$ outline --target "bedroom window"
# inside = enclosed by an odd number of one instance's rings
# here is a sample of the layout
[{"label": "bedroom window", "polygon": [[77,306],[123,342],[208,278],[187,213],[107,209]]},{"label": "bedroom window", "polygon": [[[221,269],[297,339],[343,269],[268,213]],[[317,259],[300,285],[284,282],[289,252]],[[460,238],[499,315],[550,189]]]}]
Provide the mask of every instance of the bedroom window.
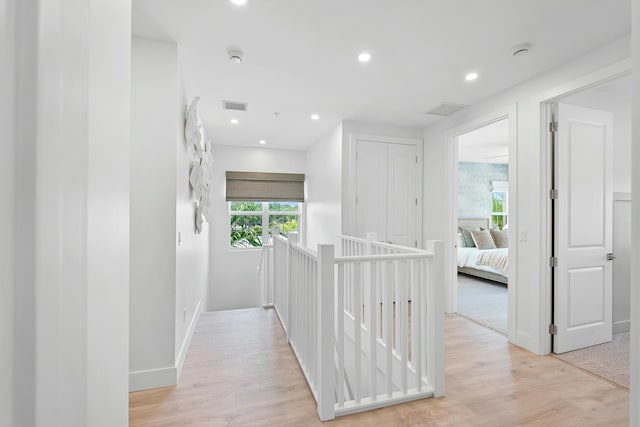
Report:
[{"label": "bedroom window", "polygon": [[262,247],[263,243],[270,241],[274,227],[280,227],[281,233],[285,236],[292,232],[298,232],[300,227],[301,203],[284,201],[272,202],[240,201],[229,202],[230,248],[241,249]]},{"label": "bedroom window", "polygon": [[507,224],[508,200],[508,193],[500,191],[492,191],[492,205],[491,224],[491,228],[496,228],[502,230]]},{"label": "bedroom window", "polygon": [[492,199],[492,207],[490,228],[495,228],[502,230],[507,225],[508,201],[508,181],[491,181]]}]

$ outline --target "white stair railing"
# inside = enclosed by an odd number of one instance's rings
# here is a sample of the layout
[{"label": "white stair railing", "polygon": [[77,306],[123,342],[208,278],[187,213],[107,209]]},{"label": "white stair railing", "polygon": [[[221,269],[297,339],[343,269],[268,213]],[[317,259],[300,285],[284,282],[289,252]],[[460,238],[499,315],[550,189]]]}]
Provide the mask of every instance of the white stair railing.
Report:
[{"label": "white stair railing", "polygon": [[335,257],[333,245],[319,245],[316,252],[298,244],[294,235],[287,239],[274,230],[273,258],[274,304],[291,345],[317,402],[320,420],[329,420],[338,416],[422,398],[443,396],[444,387],[444,353],[443,330],[444,326],[442,268],[442,242],[429,242],[427,251],[379,242],[370,234],[366,240],[341,235],[342,256]]},{"label": "white stair railing", "polygon": [[262,248],[259,264],[256,269],[257,279],[259,294],[259,301],[263,308],[270,308],[274,306],[274,291],[273,287],[274,283],[273,273],[274,275],[273,256],[274,250],[273,245],[264,245]]}]

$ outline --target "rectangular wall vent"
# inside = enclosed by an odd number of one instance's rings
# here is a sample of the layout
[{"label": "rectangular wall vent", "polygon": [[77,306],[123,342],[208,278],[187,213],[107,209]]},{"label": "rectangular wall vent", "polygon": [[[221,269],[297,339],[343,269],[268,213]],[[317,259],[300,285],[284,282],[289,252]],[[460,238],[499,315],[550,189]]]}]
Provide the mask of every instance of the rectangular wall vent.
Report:
[{"label": "rectangular wall vent", "polygon": [[467,105],[445,102],[441,103],[441,104],[425,113],[426,114],[441,116],[448,116],[459,110],[463,109]]},{"label": "rectangular wall vent", "polygon": [[229,101],[223,100],[223,109],[225,110],[240,111],[246,112],[248,108],[248,104],[246,103],[233,101]]}]

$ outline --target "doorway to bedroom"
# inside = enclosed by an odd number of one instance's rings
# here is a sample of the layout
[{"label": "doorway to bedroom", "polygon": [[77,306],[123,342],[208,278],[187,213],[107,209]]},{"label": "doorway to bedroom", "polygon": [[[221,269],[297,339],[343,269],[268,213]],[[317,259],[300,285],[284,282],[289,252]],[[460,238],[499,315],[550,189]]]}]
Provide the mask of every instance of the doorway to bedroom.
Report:
[{"label": "doorway to bedroom", "polygon": [[457,136],[457,226],[456,253],[457,313],[500,333],[508,336],[508,291],[509,243],[508,235],[509,223],[509,202],[513,195],[509,193],[509,118],[504,118]]}]

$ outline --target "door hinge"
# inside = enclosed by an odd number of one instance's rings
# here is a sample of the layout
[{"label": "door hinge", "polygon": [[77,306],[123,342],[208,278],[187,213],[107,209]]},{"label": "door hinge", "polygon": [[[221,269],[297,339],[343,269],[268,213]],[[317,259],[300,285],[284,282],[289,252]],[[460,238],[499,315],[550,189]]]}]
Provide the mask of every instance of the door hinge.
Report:
[{"label": "door hinge", "polygon": [[557,335],[558,331],[557,326],[554,324],[550,324],[549,327],[549,334],[552,335]]},{"label": "door hinge", "polygon": [[549,191],[549,198],[553,200],[558,198],[558,190],[556,189],[552,189],[550,190]]},{"label": "door hinge", "polygon": [[557,267],[558,265],[558,261],[557,257],[550,257],[549,260],[549,266],[552,267]]},{"label": "door hinge", "polygon": [[414,247],[417,248],[417,240],[415,240],[414,243]]},{"label": "door hinge", "polygon": [[415,157],[416,163],[417,165],[418,163],[418,156]]},{"label": "door hinge", "polygon": [[417,207],[418,203],[418,198],[416,198],[415,200],[415,204]]},{"label": "door hinge", "polygon": [[549,123],[549,131],[553,133],[558,131],[558,122],[556,121]]}]

